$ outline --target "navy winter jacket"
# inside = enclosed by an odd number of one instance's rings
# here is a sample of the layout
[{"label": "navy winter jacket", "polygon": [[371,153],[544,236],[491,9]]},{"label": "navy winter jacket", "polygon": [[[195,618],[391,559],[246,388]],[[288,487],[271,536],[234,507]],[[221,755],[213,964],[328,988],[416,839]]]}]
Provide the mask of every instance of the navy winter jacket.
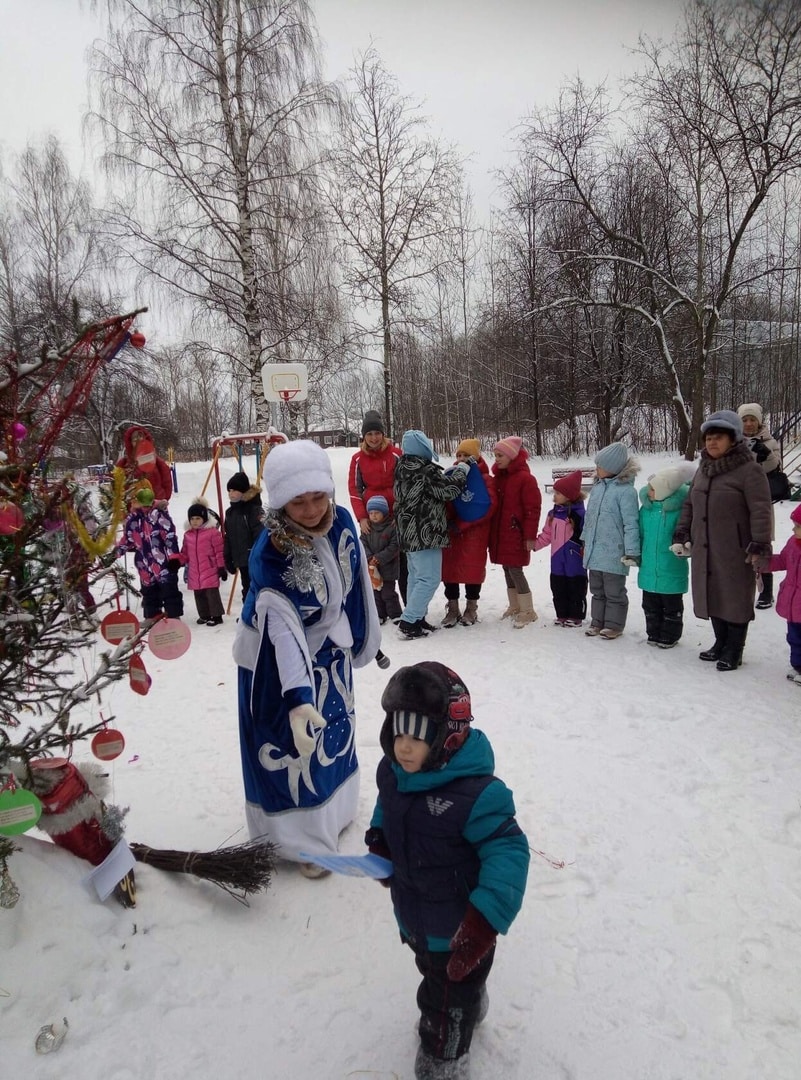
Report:
[{"label": "navy winter jacket", "polygon": [[446,952],[470,902],[499,933],[506,933],[522,904],[530,856],[527,840],[516,821],[512,792],[493,774],[494,756],[489,741],[483,733],[473,728],[463,746],[440,769],[410,774],[384,757],[376,772],[379,794],[370,826],[382,829],[394,866],[390,889],[401,934],[416,946]]}]

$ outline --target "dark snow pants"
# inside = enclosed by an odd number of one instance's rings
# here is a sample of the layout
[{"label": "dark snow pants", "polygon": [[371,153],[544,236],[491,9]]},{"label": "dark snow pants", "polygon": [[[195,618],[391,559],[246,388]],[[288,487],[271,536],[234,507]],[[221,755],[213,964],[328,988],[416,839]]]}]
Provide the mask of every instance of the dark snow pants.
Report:
[{"label": "dark snow pants", "polygon": [[143,608],[143,615],[145,619],[150,619],[163,612],[170,618],[179,618],[184,614],[183,597],[179,587],[177,573],[168,573],[165,580],[161,581],[157,580],[148,585],[142,586],[141,593]]},{"label": "dark snow pants", "polygon": [[413,949],[418,970],[423,977],[417,992],[417,1002],[421,1015],[418,1029],[422,1047],[430,1057],[441,1060],[456,1060],[469,1051],[475,1027],[479,1018],[483,991],[494,959],[494,948],[463,981],[455,982],[448,978],[446,970],[451,953]]},{"label": "dark snow pants", "polygon": [[660,644],[675,644],[681,638],[683,627],[683,594],[664,594],[642,591],[642,606],[645,618],[648,641],[654,641]]},{"label": "dark snow pants", "polygon": [[587,609],[586,600],[588,584],[588,579],[585,575],[573,576],[550,574],[550,584],[556,616],[561,619],[583,620]]}]

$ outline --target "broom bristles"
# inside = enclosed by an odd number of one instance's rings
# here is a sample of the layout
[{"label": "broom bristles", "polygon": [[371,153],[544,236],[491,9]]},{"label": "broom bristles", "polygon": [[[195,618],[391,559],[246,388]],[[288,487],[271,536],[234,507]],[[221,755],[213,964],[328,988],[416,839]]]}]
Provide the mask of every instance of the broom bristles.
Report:
[{"label": "broom bristles", "polygon": [[254,840],[243,844],[207,852],[155,849],[144,844],[132,843],[129,846],[137,861],[171,872],[187,873],[212,882],[241,902],[246,904],[246,897],[250,894],[265,890],[269,887],[276,857],[276,846],[269,842]]}]

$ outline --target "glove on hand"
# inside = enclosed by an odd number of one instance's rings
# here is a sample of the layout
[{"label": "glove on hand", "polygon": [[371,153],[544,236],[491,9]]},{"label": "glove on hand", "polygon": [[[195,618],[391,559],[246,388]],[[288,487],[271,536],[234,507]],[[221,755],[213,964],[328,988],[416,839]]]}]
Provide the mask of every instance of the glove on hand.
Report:
[{"label": "glove on hand", "polygon": [[756,438],[754,438],[751,444],[751,448],[757,462],[760,463],[764,462],[770,455],[770,450],[763,441]]},{"label": "glove on hand", "polygon": [[462,474],[465,478],[468,476],[470,469],[470,465],[465,461],[457,463],[451,470],[451,474],[454,478],[458,474]]},{"label": "glove on hand", "polygon": [[228,577],[228,571],[224,568],[218,568],[219,577],[222,582],[226,581]]},{"label": "glove on hand", "polygon": [[315,729],[324,729],[327,725],[326,721],[310,704],[304,704],[289,710],[289,721],[293,739],[296,749],[301,756],[310,756],[315,747],[315,737],[309,734],[308,729],[309,725]]},{"label": "glove on hand", "polygon": [[452,953],[446,969],[448,977],[455,982],[461,981],[470,974],[495,945],[497,933],[480,912],[469,903],[465,915],[450,944]]},{"label": "glove on hand", "polygon": [[177,574],[180,570],[182,564],[180,559],[176,557],[168,558],[166,565],[169,572]]},{"label": "glove on hand", "polygon": [[669,550],[675,555],[679,557],[689,557],[691,554],[691,545],[690,541],[685,543],[675,543],[670,546]]},{"label": "glove on hand", "polygon": [[[391,855],[382,829],[375,827],[371,827],[365,834],[364,840],[370,853],[391,861]],[[376,879],[384,888],[390,888],[391,876],[389,877]]]},{"label": "glove on hand", "polygon": [[621,559],[622,564],[628,567],[636,567],[640,565],[640,557],[634,556],[624,555]]}]

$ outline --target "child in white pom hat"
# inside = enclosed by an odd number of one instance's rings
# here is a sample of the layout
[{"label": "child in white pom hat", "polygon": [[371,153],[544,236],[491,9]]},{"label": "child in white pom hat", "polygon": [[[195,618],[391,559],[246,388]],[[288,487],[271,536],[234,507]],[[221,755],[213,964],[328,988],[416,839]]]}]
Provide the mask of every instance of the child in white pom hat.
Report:
[{"label": "child in white pom hat", "polygon": [[674,647],[681,637],[683,626],[683,597],[689,589],[689,573],[688,560],[677,556],[671,549],[673,533],[689,491],[689,483],[695,471],[690,462],[662,469],[640,491],[641,507],[639,513],[641,540],[641,561],[638,578],[638,583],[642,591],[642,605],[645,617],[648,645],[666,649]]}]

